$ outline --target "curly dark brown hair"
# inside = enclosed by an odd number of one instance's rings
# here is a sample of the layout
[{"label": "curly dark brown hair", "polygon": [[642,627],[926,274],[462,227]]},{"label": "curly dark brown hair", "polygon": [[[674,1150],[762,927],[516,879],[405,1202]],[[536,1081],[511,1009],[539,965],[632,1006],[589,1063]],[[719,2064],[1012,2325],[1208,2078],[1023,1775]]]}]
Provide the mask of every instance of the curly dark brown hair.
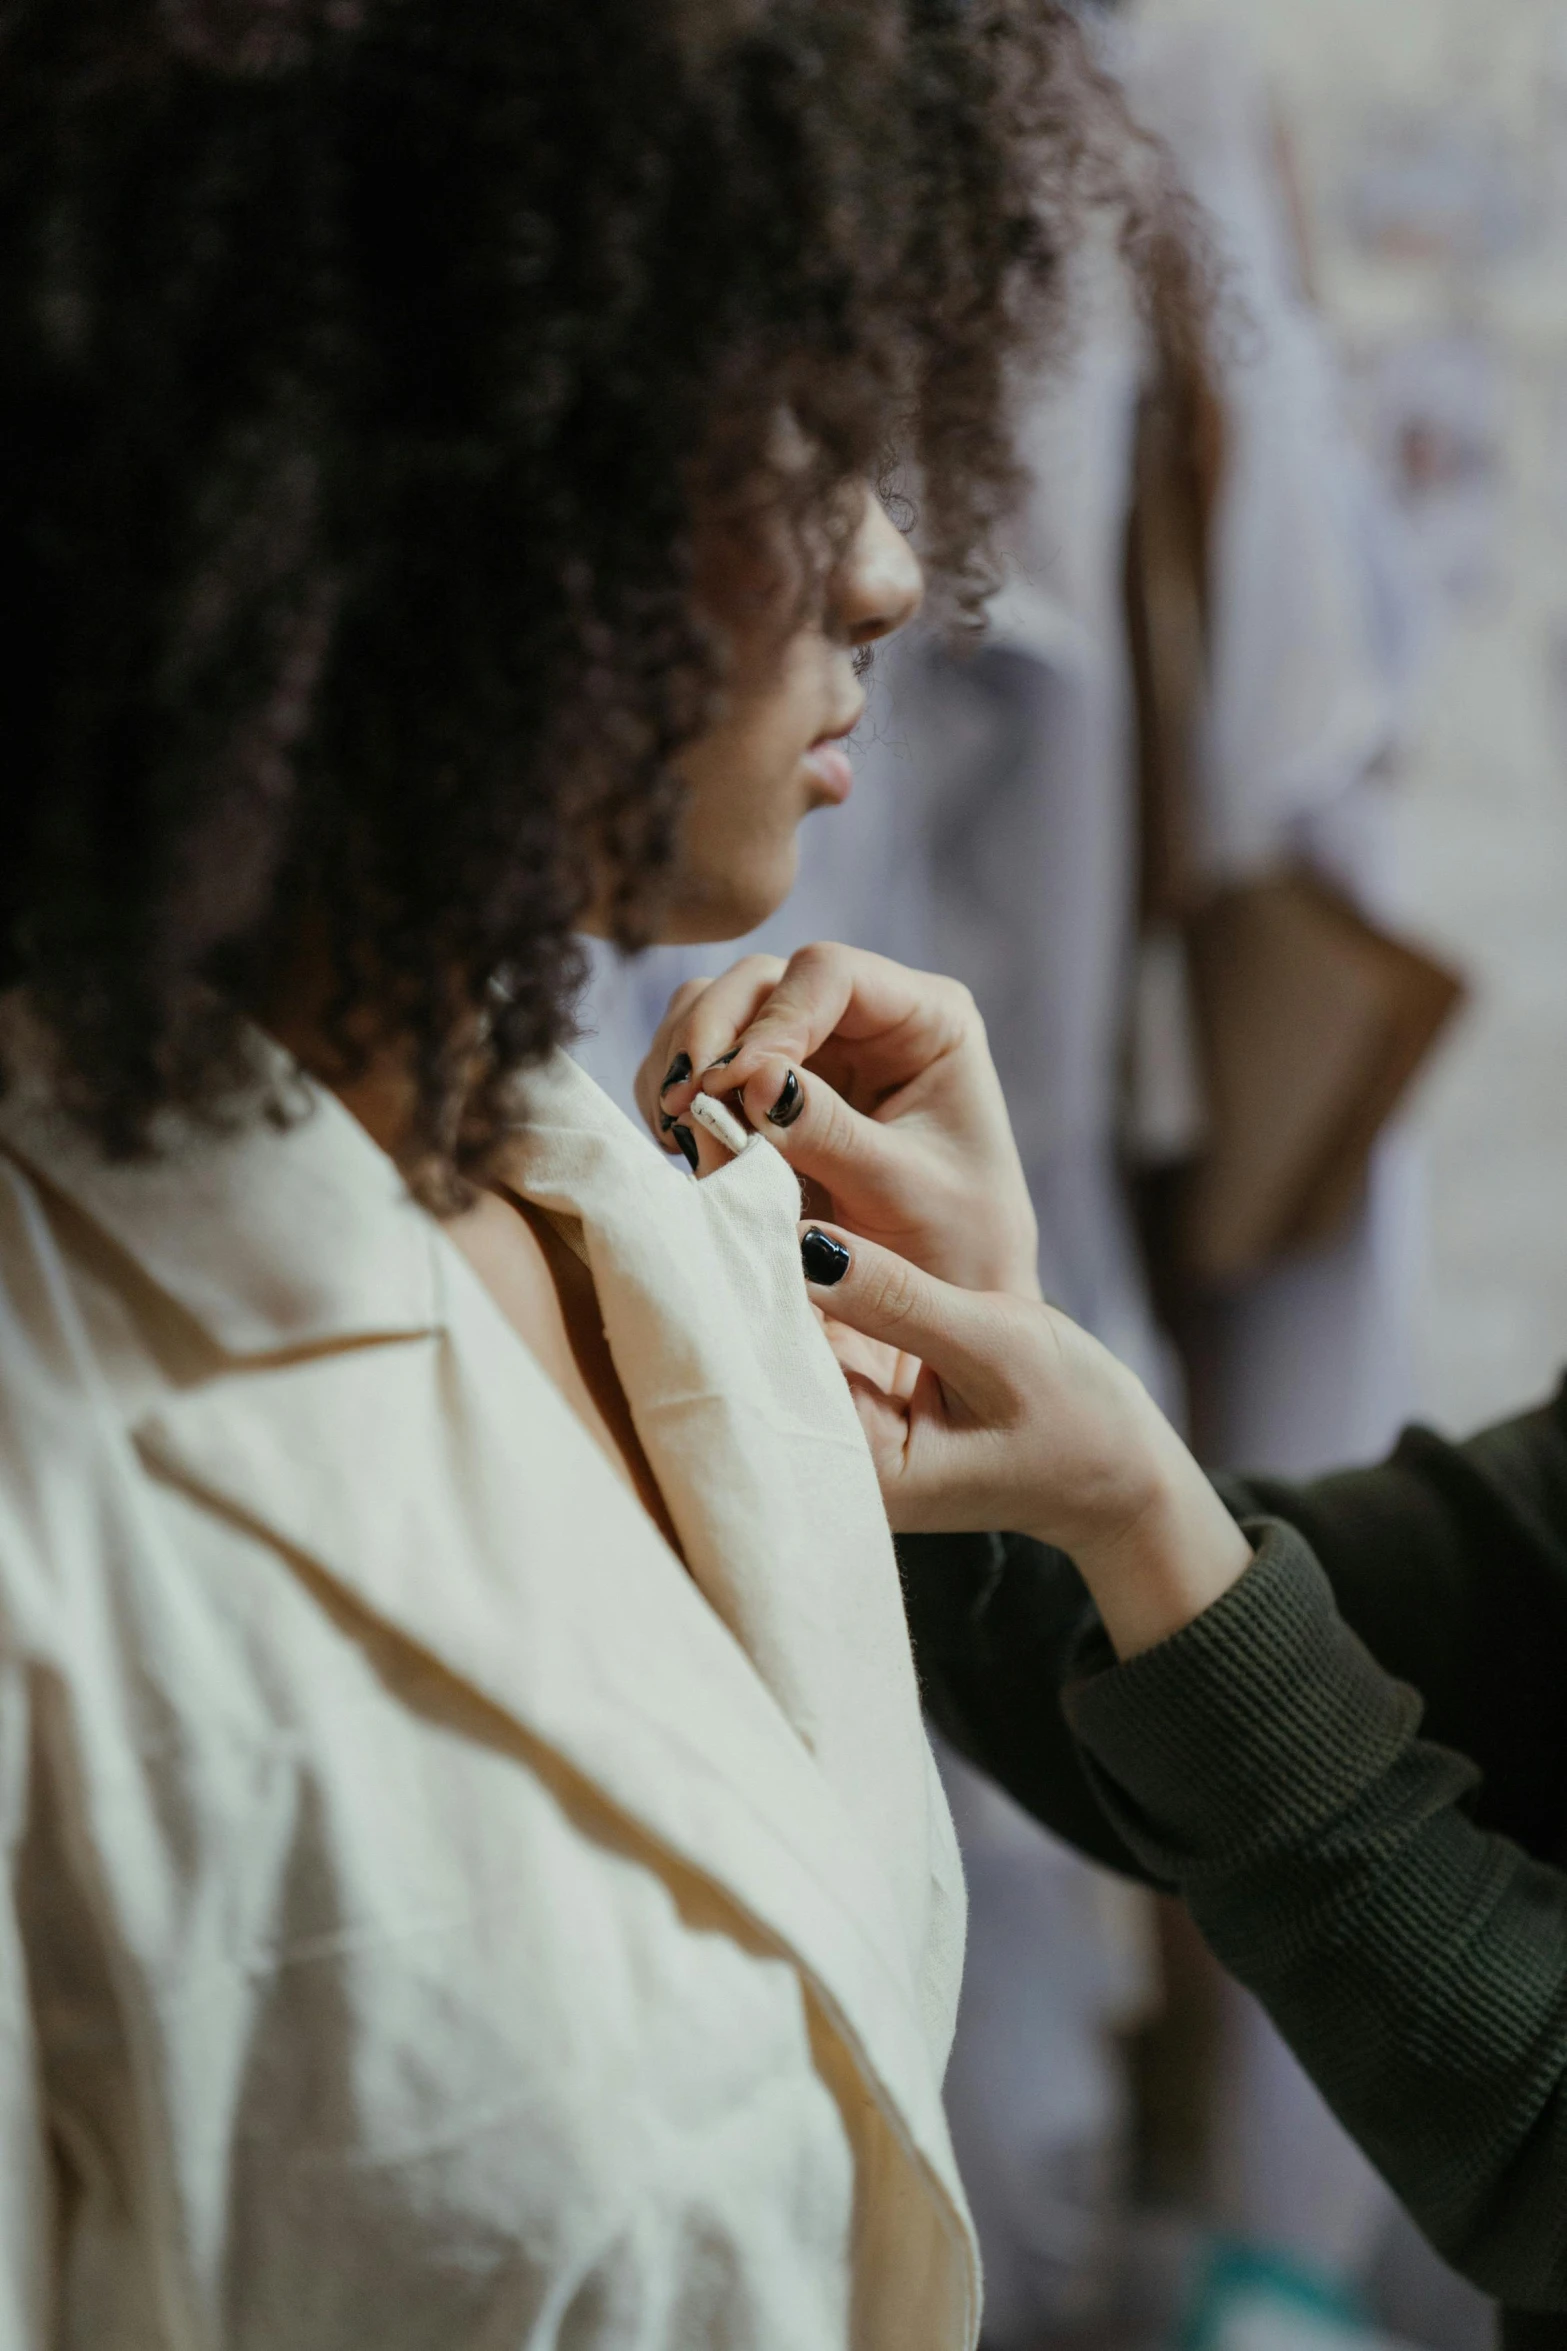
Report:
[{"label": "curly dark brown hair", "polygon": [[449,1174],[493,1139],[506,1076],[568,1034],[580,970],[572,928],[608,855],[623,944],[647,935],[679,810],[675,758],[714,712],[725,648],[692,607],[693,524],[703,502],[764,467],[779,412],[792,410],[816,459],[791,512],[817,538],[845,481],[867,474],[915,483],[922,551],[961,611],[986,592],[988,537],[1016,487],[1005,409],[1009,369],[1059,325],[1082,217],[1105,209],[1171,318],[1190,313],[1190,283],[1166,197],[1066,8],[1037,0],[15,0],[0,18],[0,568],[11,781],[0,856],[0,977],[22,983],[56,1041],[67,1092],[111,1153],[141,1149],[160,1106],[220,1111],[250,1085],[243,1018],[300,906],[327,912],[339,1037],[407,1040],[421,1076],[416,1159]]}]

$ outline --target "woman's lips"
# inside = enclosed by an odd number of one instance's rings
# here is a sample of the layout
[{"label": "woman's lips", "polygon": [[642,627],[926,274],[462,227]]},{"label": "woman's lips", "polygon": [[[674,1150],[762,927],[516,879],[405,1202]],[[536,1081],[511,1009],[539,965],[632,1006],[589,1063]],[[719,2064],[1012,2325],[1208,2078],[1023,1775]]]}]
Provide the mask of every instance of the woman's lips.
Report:
[{"label": "woman's lips", "polygon": [[805,764],[820,788],[824,801],[833,804],[842,804],[850,795],[853,784],[853,768],[847,752],[839,740],[827,740],[815,746],[806,754]]}]

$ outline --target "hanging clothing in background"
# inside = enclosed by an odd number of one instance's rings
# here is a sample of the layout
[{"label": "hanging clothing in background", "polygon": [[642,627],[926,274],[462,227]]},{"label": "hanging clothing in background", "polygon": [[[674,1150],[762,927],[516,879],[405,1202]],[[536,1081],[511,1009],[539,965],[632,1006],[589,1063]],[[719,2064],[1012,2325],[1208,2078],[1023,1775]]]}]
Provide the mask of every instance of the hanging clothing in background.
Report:
[{"label": "hanging clothing in background", "polygon": [[[1374,919],[1397,921],[1398,893],[1387,768],[1400,743],[1420,622],[1396,545],[1396,524],[1344,422],[1332,361],[1305,294],[1305,269],[1280,172],[1278,127],[1260,72],[1231,36],[1214,27],[1154,22],[1120,29],[1124,80],[1135,112],[1165,140],[1187,185],[1214,225],[1223,279],[1217,375],[1225,441],[1208,547],[1204,735],[1195,771],[1194,851],[1204,883],[1217,888],[1304,866]],[[1197,1436],[1214,1467],[1266,1460],[1297,1475],[1372,1455],[1392,1439],[1414,1401],[1410,1348],[1419,1223],[1418,1172],[1396,1130],[1372,1152],[1362,1203],[1332,1239],[1203,1304],[1184,1333],[1200,1387]]]}]

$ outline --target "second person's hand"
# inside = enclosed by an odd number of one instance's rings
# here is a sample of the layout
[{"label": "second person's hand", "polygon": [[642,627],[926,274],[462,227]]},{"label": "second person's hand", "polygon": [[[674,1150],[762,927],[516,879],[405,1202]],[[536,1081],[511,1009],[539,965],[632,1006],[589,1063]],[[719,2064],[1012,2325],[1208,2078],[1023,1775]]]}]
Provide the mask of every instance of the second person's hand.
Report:
[{"label": "second person's hand", "polygon": [[1186,1448],[1134,1375],[1068,1317],[1041,1302],[956,1288],[848,1231],[802,1226],[803,1267],[857,1404],[893,1528],[900,1532],[1017,1531],[1068,1551],[1084,1576],[1119,1655],[1132,1656],[1179,1630],[1225,1592],[1250,1564],[1251,1548]]},{"label": "second person's hand", "polygon": [[818,943],[789,959],[749,956],[716,981],[690,981],[674,997],[636,1084],[639,1106],[667,1150],[677,1141],[710,1173],[721,1154],[695,1132],[685,1114],[696,1093],[737,1096],[749,1121],[802,1176],[810,1207],[959,1286],[1038,1299],[1036,1222],[981,1017],[967,989],[865,951]]}]

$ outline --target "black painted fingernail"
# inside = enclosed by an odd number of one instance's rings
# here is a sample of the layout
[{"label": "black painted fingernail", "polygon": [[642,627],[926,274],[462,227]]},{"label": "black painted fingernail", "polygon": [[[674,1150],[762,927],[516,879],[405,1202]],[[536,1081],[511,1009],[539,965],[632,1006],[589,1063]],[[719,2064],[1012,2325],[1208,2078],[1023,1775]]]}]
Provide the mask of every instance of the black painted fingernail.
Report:
[{"label": "black painted fingernail", "polygon": [[691,1129],[680,1123],[672,1123],[670,1129],[674,1139],[693,1172],[699,1171],[699,1153],[697,1143]]},{"label": "black painted fingernail", "polygon": [[707,1066],[709,1070],[715,1070],[727,1067],[736,1059],[742,1049],[740,1045],[736,1045],[725,1054],[719,1057]]},{"label": "black painted fingernail", "polygon": [[801,1257],[806,1279],[817,1286],[828,1287],[834,1286],[843,1279],[849,1269],[851,1261],[849,1250],[840,1242],[817,1229],[813,1228],[804,1235],[801,1242]]},{"label": "black painted fingernail", "polygon": [[682,1052],[675,1057],[660,1088],[661,1094],[690,1077],[692,1073],[692,1063],[688,1053]]},{"label": "black painted fingernail", "polygon": [[673,1114],[660,1112],[660,1131],[666,1135],[672,1130],[676,1122]]},{"label": "black painted fingernail", "polygon": [[769,1122],[779,1127],[787,1127],[795,1121],[803,1108],[803,1090],[797,1075],[791,1068],[778,1098],[766,1114]]}]

